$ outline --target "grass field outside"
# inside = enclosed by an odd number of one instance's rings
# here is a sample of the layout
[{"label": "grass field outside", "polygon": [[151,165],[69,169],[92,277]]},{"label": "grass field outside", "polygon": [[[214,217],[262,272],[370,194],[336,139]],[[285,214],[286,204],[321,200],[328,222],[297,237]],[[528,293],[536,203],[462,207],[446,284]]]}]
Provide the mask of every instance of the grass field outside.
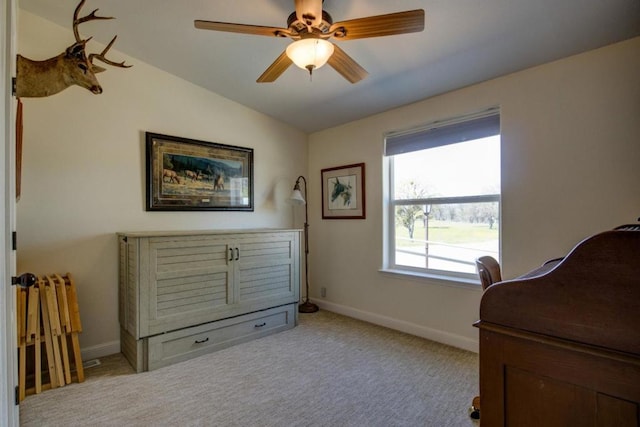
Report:
[{"label": "grass field outside", "polygon": [[[488,223],[475,223],[429,220],[429,241],[453,244],[475,243],[496,240],[499,238],[498,224],[496,222],[491,229]],[[425,236],[425,228],[422,221],[417,221],[414,232],[413,243],[409,238],[409,232],[405,227],[399,226],[396,227],[396,238],[407,239],[404,245],[411,246],[419,246],[424,244]]]},{"label": "grass field outside", "polygon": [[475,258],[484,255],[491,255],[499,260],[499,229],[498,224],[494,223],[492,228],[488,223],[474,223],[430,220],[428,224],[428,239],[426,239],[425,227],[422,221],[416,221],[413,239],[409,238],[408,230],[401,226],[396,226],[396,264],[422,268],[427,266],[425,258],[428,242],[428,253],[429,257],[428,268],[447,270],[468,273],[475,273]]}]

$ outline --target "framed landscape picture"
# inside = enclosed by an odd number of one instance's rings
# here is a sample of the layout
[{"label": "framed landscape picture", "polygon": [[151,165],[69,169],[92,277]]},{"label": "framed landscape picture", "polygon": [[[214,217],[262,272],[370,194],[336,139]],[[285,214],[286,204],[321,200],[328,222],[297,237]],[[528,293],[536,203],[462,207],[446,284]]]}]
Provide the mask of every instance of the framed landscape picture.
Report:
[{"label": "framed landscape picture", "polygon": [[322,193],[322,215],[323,219],[366,219],[365,200],[365,163],[355,164],[337,167],[322,169],[321,173]]},{"label": "framed landscape picture", "polygon": [[253,149],[220,144],[146,132],[146,211],[180,211],[191,210],[254,211],[253,166]]}]

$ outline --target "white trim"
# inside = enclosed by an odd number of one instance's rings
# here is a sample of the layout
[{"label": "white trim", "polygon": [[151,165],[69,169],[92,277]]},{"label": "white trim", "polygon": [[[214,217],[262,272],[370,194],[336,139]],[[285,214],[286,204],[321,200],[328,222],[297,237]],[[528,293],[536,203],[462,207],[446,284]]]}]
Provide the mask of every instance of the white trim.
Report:
[{"label": "white trim", "polygon": [[15,403],[15,388],[17,384],[17,345],[15,311],[15,290],[11,284],[11,277],[15,275],[15,255],[11,243],[11,233],[15,228],[15,149],[15,132],[14,117],[15,100],[11,93],[10,80],[13,75],[15,51],[16,0],[0,0],[0,23],[3,28],[0,32],[0,91],[2,95],[0,102],[0,149],[3,154],[0,166],[0,175],[3,183],[0,190],[0,209],[3,213],[0,228],[0,296],[0,373],[0,426],[19,426],[19,408]]},{"label": "white trim", "polygon": [[322,309],[354,318],[374,324],[396,330],[458,348],[476,353],[479,353],[479,342],[476,340],[423,326],[401,320],[381,315],[326,301],[321,301],[315,300],[314,302]]},{"label": "white trim", "polygon": [[81,348],[81,356],[83,361],[86,361],[103,357],[104,357],[121,352],[120,341],[118,340],[93,346],[85,348]]},{"label": "white trim", "polygon": [[415,271],[404,268],[404,269],[382,268],[378,270],[380,273],[400,277],[407,280],[411,280],[420,283],[436,284],[442,286],[451,286],[482,292],[481,283],[477,275],[470,275],[473,277],[458,276],[429,273],[422,271]]}]

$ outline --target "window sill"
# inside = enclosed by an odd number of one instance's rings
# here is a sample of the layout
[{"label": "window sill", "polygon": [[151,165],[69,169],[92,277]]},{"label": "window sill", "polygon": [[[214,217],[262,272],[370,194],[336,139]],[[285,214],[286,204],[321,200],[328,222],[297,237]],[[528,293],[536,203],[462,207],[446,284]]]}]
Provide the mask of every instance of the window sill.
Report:
[{"label": "window sill", "polygon": [[415,272],[411,271],[395,269],[383,269],[385,268],[377,270],[384,274],[416,281],[423,283],[435,284],[443,286],[448,286],[467,289],[482,292],[482,288],[479,279],[471,279],[441,275],[430,273]]}]

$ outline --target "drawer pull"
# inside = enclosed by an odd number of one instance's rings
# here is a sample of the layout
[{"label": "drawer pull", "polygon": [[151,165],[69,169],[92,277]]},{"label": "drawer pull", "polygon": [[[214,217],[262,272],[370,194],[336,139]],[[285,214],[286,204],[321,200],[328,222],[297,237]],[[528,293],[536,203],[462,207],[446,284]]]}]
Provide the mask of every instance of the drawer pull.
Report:
[{"label": "drawer pull", "polygon": [[202,340],[197,340],[196,339],[195,344],[201,344],[209,341],[209,337],[206,338]]},{"label": "drawer pull", "polygon": [[240,256],[240,253],[239,248],[235,248],[236,252],[236,257],[235,259],[236,261],[239,260]]},{"label": "drawer pull", "polygon": [[256,328],[260,328],[266,326],[266,322],[264,322],[260,324],[255,324],[254,327]]},{"label": "drawer pull", "polygon": [[229,248],[230,256],[229,261],[233,261],[233,248]]}]

